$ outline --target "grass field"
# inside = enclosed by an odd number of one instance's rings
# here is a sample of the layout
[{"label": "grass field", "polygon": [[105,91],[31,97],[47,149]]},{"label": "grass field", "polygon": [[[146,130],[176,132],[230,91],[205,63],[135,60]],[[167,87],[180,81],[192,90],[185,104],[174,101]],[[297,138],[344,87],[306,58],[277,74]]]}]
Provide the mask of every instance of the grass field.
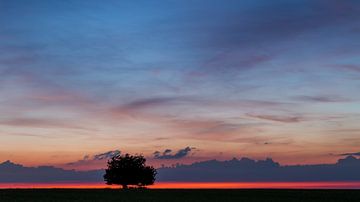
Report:
[{"label": "grass field", "polygon": [[200,202],[218,201],[221,202],[233,201],[256,202],[273,202],[277,201],[282,202],[343,202],[349,201],[353,202],[360,201],[360,190],[209,190],[211,189],[203,190],[160,190],[130,190],[92,189],[4,189],[0,191],[0,202],[23,202],[27,201],[36,202],[62,202],[66,201],[87,202],[135,202],[139,201],[154,202]]}]

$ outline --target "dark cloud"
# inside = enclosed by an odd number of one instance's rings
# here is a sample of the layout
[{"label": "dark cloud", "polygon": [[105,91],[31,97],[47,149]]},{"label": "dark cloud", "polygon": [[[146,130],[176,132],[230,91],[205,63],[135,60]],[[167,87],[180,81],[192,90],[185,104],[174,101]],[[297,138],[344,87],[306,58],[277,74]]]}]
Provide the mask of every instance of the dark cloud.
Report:
[{"label": "dark cloud", "polygon": [[285,116],[267,115],[260,115],[250,114],[246,114],[247,116],[260,119],[272,121],[287,123],[293,123],[300,122],[304,120],[303,117],[297,116]]},{"label": "dark cloud", "polygon": [[162,152],[156,151],[153,154],[155,159],[180,159],[185,157],[189,155],[192,150],[196,148],[193,147],[186,147],[186,148],[178,150],[175,154],[171,154],[172,152],[172,150],[171,149],[167,149]]},{"label": "dark cloud", "polygon": [[121,152],[118,150],[113,150],[115,151],[110,151],[103,153],[94,155],[92,159],[93,160],[100,160],[112,158],[113,156],[120,155]]},{"label": "dark cloud", "polygon": [[[224,161],[212,160],[193,163],[189,165],[183,165],[179,164],[172,167],[162,167],[158,169],[157,181],[164,182],[168,181],[179,182],[222,182],[226,181],[231,182],[248,182],[305,181],[360,181],[360,160],[352,156],[349,156],[343,159],[339,159],[337,163],[333,164],[301,165],[283,166],[269,158],[264,160],[255,160],[247,158],[235,159]],[[79,171],[62,169],[51,166],[27,167],[7,161],[0,163],[0,183],[9,183],[20,182],[24,183],[43,182],[99,182],[103,182],[103,178],[104,170]]]},{"label": "dark cloud", "polygon": [[195,181],[202,182],[222,182],[226,181],[231,182],[254,182],[279,181],[281,182],[292,181],[353,181],[360,180],[360,174],[358,171],[360,168],[360,160],[350,156],[344,159],[340,159],[337,163],[333,164],[301,165],[283,166],[269,158],[265,160],[258,160],[258,161],[247,158],[243,158],[239,160],[235,159],[227,161],[220,161],[214,160],[198,162],[188,165],[178,165],[174,167],[167,167],[159,168],[157,179],[160,181],[184,181],[191,182]]},{"label": "dark cloud", "polygon": [[98,154],[92,155],[94,156],[86,155],[83,158],[83,159],[73,162],[70,162],[65,165],[68,165],[73,166],[84,165],[91,164],[98,161],[103,161],[111,158],[114,156],[121,154],[121,151],[117,150],[114,150],[110,151]]},{"label": "dark cloud", "polygon": [[27,183],[42,182],[99,182],[102,180],[103,170],[83,171],[67,170],[61,169],[63,168],[58,168],[51,166],[27,167],[17,164],[15,164],[9,161],[6,161],[0,164],[0,183],[21,182]]},{"label": "dark cloud", "polygon": [[341,156],[360,156],[360,152],[356,152],[352,153],[345,153],[339,155]]}]

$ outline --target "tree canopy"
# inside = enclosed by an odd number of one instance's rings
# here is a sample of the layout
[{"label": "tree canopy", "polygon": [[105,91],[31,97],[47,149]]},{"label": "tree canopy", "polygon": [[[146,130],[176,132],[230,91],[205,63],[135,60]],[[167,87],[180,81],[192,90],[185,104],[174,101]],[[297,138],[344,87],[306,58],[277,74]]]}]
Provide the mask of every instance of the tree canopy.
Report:
[{"label": "tree canopy", "polygon": [[156,173],[157,175],[156,169],[151,166],[145,166],[146,159],[141,155],[134,155],[127,154],[123,155],[116,155],[111,158],[108,162],[106,172],[104,176],[104,179],[108,185],[114,185],[112,184],[121,185],[124,189],[128,188],[128,185],[133,185],[138,187],[142,187],[154,184]]}]

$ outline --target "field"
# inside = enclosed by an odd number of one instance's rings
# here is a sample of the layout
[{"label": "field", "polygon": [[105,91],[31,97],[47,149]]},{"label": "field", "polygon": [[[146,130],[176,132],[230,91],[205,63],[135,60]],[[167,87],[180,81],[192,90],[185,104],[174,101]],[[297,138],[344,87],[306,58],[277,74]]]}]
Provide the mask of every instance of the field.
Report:
[{"label": "field", "polygon": [[0,191],[0,202],[23,202],[27,201],[34,202],[62,202],[66,201],[87,202],[135,202],[139,201],[154,202],[196,202],[202,202],[217,201],[222,202],[233,201],[256,202],[273,202],[277,201],[282,202],[333,202],[360,201],[360,190],[242,190],[192,190],[182,189],[176,190],[157,189],[147,190],[131,190],[95,189],[4,189]]}]

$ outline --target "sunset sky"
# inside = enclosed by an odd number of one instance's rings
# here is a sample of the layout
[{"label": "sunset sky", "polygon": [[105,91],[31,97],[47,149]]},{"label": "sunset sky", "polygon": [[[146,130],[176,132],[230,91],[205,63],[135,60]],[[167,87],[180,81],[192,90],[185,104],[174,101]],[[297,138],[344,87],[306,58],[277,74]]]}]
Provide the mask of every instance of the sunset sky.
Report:
[{"label": "sunset sky", "polygon": [[28,166],[51,165],[65,168],[86,169],[103,168],[105,159],[109,154],[120,153],[143,154],[151,164],[156,166],[216,159],[221,160],[244,157],[259,159],[270,157],[282,164],[307,164],[334,163],[344,154],[360,154],[360,24],[360,0],[275,0],[221,0],[103,1],[91,1],[47,0],[42,1],[0,0],[0,162],[8,160]]}]

